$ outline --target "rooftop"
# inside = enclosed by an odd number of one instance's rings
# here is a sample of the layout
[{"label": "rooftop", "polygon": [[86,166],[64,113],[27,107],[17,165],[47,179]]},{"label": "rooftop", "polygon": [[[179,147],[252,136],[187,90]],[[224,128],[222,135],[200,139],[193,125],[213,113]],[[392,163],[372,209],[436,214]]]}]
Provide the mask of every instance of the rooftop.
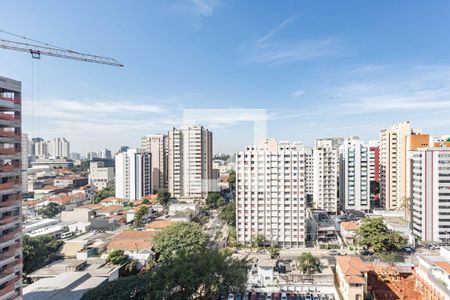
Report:
[{"label": "rooftop", "polygon": [[336,261],[340,268],[344,274],[344,279],[350,284],[362,284],[366,283],[363,273],[370,271],[368,268],[359,257],[355,256],[337,256]]}]

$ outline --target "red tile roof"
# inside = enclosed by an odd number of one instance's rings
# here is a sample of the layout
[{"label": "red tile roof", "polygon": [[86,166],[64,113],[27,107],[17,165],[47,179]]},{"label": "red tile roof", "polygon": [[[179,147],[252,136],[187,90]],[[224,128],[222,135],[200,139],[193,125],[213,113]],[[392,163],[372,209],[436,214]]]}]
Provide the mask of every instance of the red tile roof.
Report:
[{"label": "red tile roof", "polygon": [[344,274],[344,279],[350,284],[362,284],[366,283],[366,279],[365,279],[363,274],[369,271],[368,267],[364,264],[360,258],[356,256],[337,256],[336,261],[340,268]]}]

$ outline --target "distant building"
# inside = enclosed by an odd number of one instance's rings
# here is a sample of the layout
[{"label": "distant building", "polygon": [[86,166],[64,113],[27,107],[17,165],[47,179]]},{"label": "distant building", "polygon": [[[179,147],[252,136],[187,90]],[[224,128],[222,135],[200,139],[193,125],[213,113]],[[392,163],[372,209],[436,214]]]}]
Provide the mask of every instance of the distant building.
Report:
[{"label": "distant building", "polygon": [[267,139],[256,145],[249,146],[243,151],[238,152],[236,158],[236,221],[237,239],[240,244],[251,245],[259,234],[263,236],[266,243],[286,247],[298,247],[305,244],[306,234],[306,227],[305,212],[306,208],[305,193],[305,156],[304,149],[301,143],[278,142],[272,139]]},{"label": "distant building", "polygon": [[439,148],[420,148],[412,152],[411,172],[412,184],[412,212],[413,234],[422,241],[432,241],[436,242],[441,241],[446,243],[450,243],[450,219],[449,214],[450,204],[450,148],[444,147]]},{"label": "distant building", "polygon": [[338,189],[339,167],[339,154],[338,150],[343,141],[343,138],[326,138],[316,140],[316,145],[314,149],[314,189],[313,200],[317,209],[323,209],[331,213],[338,213]]},{"label": "distant building", "polygon": [[314,193],[314,161],[313,148],[308,147],[304,147],[305,155],[305,192],[307,196],[312,198]]},{"label": "distant building", "polygon": [[81,158],[81,154],[77,152],[73,152],[70,154],[70,158],[73,160],[80,160]]},{"label": "distant building", "polygon": [[369,149],[362,141],[355,137],[346,139],[340,147],[340,162],[339,167],[340,171],[339,182],[339,196],[341,208],[345,210],[350,210],[368,211],[370,208],[370,190]]},{"label": "distant building", "polygon": [[151,176],[151,154],[137,151],[137,149],[128,149],[127,152],[119,153],[116,156],[115,168],[116,172],[115,179],[115,191],[116,197],[123,198],[129,200],[139,200],[145,196],[152,193]]},{"label": "distant building", "polygon": [[403,200],[407,195],[407,160],[406,156],[407,148],[407,137],[413,133],[410,122],[405,122],[396,124],[389,128],[380,130],[380,197],[381,205],[387,209],[399,209],[402,205]]},{"label": "distant building", "polygon": [[168,135],[158,134],[156,135],[149,135],[142,137],[141,143],[141,147],[143,151],[151,153],[152,161],[152,180],[153,190],[159,191],[163,189],[167,189],[168,185]]},{"label": "distant building", "polygon": [[89,183],[90,185],[94,185],[98,190],[101,190],[107,187],[111,187],[113,185],[115,173],[114,175],[114,168],[112,167],[105,167],[105,163],[101,161],[97,161],[95,162],[90,162],[89,175]]},{"label": "distant building", "polygon": [[50,157],[59,158],[70,158],[70,142],[68,141],[64,138],[56,137],[58,138],[53,138],[48,141],[47,142],[47,148],[48,154]]},{"label": "distant building", "polygon": [[169,131],[168,140],[168,189],[172,196],[178,198],[188,201],[201,200],[206,198],[208,193],[211,189],[212,169],[212,149],[213,145],[211,132],[202,126],[193,125],[179,128],[180,129],[173,128]]},{"label": "distant building", "polygon": [[98,154],[98,157],[101,158],[107,159],[111,159],[112,157],[111,151],[109,149],[103,148],[105,149],[101,149]]}]

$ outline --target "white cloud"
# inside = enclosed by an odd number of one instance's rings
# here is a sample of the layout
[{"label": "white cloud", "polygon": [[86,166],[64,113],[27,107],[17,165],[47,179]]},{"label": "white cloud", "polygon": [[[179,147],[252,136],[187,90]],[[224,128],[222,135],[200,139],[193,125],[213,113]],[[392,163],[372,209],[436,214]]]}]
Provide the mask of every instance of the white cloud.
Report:
[{"label": "white cloud", "polygon": [[196,12],[202,16],[207,17],[212,16],[215,10],[218,6],[219,4],[219,0],[192,0],[195,8]]},{"label": "white cloud", "polygon": [[284,40],[277,40],[276,35],[294,21],[296,17],[290,17],[279,24],[257,39],[254,39],[240,47],[240,51],[244,55],[243,64],[265,63],[278,64],[305,61],[316,59],[322,57],[332,56],[342,53],[342,43],[339,39],[332,37],[328,37],[298,41]]},{"label": "white cloud", "polygon": [[293,92],[292,93],[292,97],[299,97],[305,94],[305,91],[303,90],[297,90]]}]

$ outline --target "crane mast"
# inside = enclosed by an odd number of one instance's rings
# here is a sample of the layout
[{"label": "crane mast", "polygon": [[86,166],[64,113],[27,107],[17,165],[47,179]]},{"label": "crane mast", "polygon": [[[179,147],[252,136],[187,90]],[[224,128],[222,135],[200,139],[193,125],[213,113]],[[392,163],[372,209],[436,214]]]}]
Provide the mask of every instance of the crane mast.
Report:
[{"label": "crane mast", "polygon": [[25,52],[27,52],[31,54],[34,59],[40,59],[40,56],[43,55],[69,59],[94,63],[114,66],[119,67],[125,66],[112,58],[105,57],[89,54],[82,53],[70,50],[52,47],[43,46],[32,44],[0,39],[0,48]]}]

